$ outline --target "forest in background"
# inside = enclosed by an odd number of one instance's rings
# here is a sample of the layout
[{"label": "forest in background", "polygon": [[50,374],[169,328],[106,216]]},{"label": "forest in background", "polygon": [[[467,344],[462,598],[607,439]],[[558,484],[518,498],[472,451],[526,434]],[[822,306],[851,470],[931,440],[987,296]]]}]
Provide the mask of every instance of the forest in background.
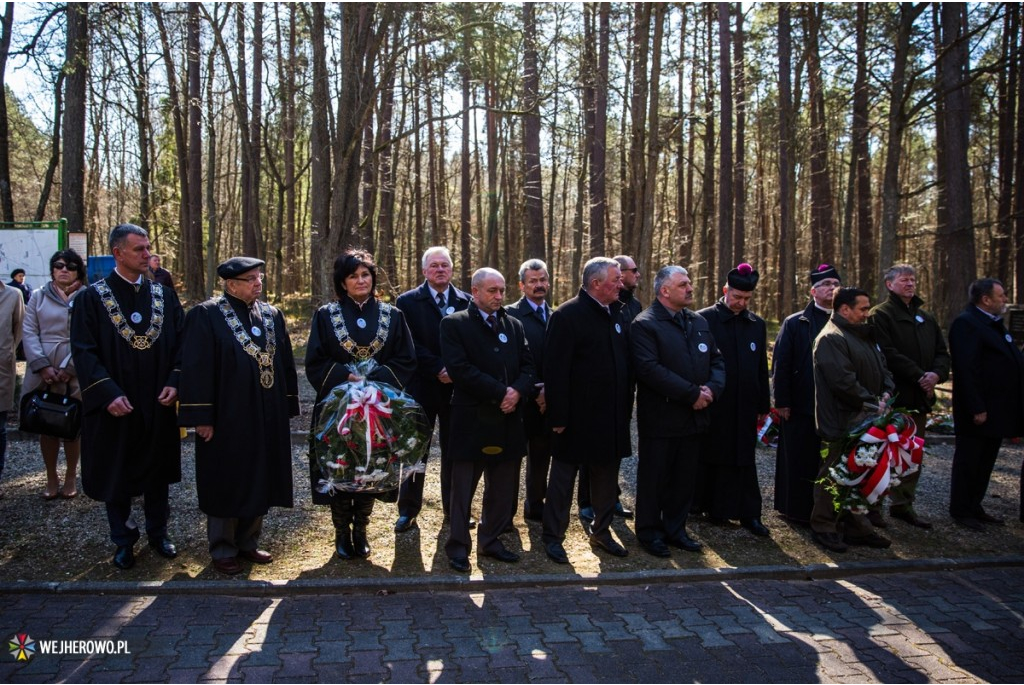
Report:
[{"label": "forest in background", "polygon": [[427,245],[449,245],[461,286],[480,265],[498,267],[511,282],[525,257],[546,258],[552,274],[554,303],[574,295],[583,261],[594,255],[633,254],[641,270],[643,301],[657,267],[674,262],[690,268],[701,306],[714,300],[729,268],[748,260],[762,273],[754,310],[777,321],[806,302],[809,270],[822,261],[837,264],[846,282],[880,293],[882,270],[897,260],[919,265],[920,295],[944,322],[964,304],[967,283],[981,275],[999,276],[1018,299],[1024,276],[1024,81],[1019,3],[702,3],[266,3],[5,3],[0,40],[0,81],[23,69],[40,86],[0,98],[0,207],[3,221],[67,218],[72,229],[88,232],[90,254],[105,254],[108,228],[126,220],[143,226],[192,301],[215,289],[214,265],[235,253],[265,258],[269,298],[299,295],[318,303],[331,298],[330,263],[348,245],[372,251],[393,294],[420,282],[419,256]]}]

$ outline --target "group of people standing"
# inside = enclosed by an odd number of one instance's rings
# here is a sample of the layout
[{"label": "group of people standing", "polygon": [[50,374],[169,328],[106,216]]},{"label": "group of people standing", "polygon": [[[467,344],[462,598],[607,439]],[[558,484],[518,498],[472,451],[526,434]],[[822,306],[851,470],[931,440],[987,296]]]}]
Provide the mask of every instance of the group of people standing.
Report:
[{"label": "group of people standing", "polygon": [[[816,542],[837,553],[853,543],[885,548],[890,542],[874,530],[888,525],[879,505],[866,515],[838,514],[820,479],[839,458],[848,430],[865,416],[896,404],[909,410],[921,433],[938,385],[955,372],[954,408],[957,428],[950,510],[956,522],[975,530],[1002,523],[980,506],[1002,437],[1024,434],[1024,359],[999,319],[1006,299],[999,281],[984,278],[971,286],[970,303],[951,328],[949,352],[935,318],[922,309],[913,267],[897,264],[884,275],[890,298],[872,310],[867,292],[842,286],[838,270],[825,263],[810,273],[811,303],[785,320],[776,341],[770,384],[766,324],[748,308],[760,275],[745,262],[729,272],[717,303],[694,312],[694,290],[687,269],[670,264],[654,274],[652,303],[643,309],[635,296],[640,271],[630,256],[597,257],[584,264],[580,292],[554,309],[549,302],[550,275],[541,259],[524,261],[517,274],[522,298],[506,306],[506,279],[494,268],[477,269],[468,294],[452,285],[453,263],[449,249],[436,245],[422,255],[423,282],[390,304],[377,298],[377,267],[371,254],[353,248],[335,259],[332,277],[336,297],[313,314],[304,370],[316,396],[313,426],[327,396],[341,383],[360,381],[352,362],[376,361],[369,378],[408,392],[421,406],[431,428],[439,427],[441,505],[449,527],[444,549],[452,569],[468,573],[475,526],[477,556],[514,564],[520,557],[502,541],[521,505],[525,520],[541,525],[544,551],[553,562],[569,563],[564,544],[575,490],[578,514],[594,549],[618,557],[629,553],[610,531],[614,516],[634,516],[620,500],[619,465],[633,452],[630,425],[635,405],[639,438],[635,512],[637,541],[651,556],[669,557],[673,547],[698,554],[703,546],[686,531],[690,515],[718,522],[737,521],[754,536],[767,537],[755,458],[758,425],[774,402],[781,424],[774,507],[787,519],[810,526]],[[297,369],[282,312],[261,300],[264,261],[237,256],[218,265],[223,293],[184,312],[173,289],[153,279],[149,238],[141,227],[123,223],[108,236],[116,268],[105,278],[87,286],[82,258],[67,250],[51,259],[52,278],[23,318],[21,293],[0,289],[0,308],[11,308],[11,339],[25,332],[29,386],[61,384],[84,403],[83,439],[64,443],[68,467],[62,487],[56,471],[57,439],[42,437],[48,497],[73,497],[79,450],[85,494],[105,503],[117,568],[131,569],[140,529],[132,514],[131,497],[143,495],[147,541],[157,554],[173,559],[178,552],[168,533],[168,485],[181,479],[179,427],[195,427],[198,503],[205,515],[213,568],[229,576],[274,559],[258,545],[264,517],[271,507],[293,506],[290,418],[299,414]],[[372,554],[366,530],[377,499],[397,503],[396,534],[412,530],[424,503],[425,469],[405,479],[396,493],[321,493],[319,466],[310,454],[309,473],[314,503],[330,506],[337,557],[354,560]],[[913,510],[918,473],[889,492],[891,516],[923,530],[932,527]],[[482,478],[485,486],[479,523],[471,516],[472,499]],[[518,491],[525,456],[525,492]]]}]

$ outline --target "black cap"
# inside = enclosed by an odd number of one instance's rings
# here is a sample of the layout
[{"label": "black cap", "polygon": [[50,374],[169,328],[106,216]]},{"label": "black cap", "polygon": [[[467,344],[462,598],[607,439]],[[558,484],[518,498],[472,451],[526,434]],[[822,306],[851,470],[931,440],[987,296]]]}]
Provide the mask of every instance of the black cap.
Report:
[{"label": "black cap", "polygon": [[24,269],[20,268],[17,268],[12,271],[10,276],[12,279],[18,275],[20,274],[24,274],[26,273]]},{"label": "black cap", "polygon": [[241,256],[237,256],[229,259],[221,263],[217,268],[217,273],[219,277],[226,280],[237,277],[241,274],[256,268],[264,266],[265,262],[256,258]]},{"label": "black cap", "polygon": [[812,286],[825,279],[831,278],[840,281],[842,280],[838,272],[835,267],[828,264],[822,264],[810,272],[810,281]]},{"label": "black cap", "polygon": [[734,289],[747,292],[754,290],[759,279],[759,274],[750,264],[743,262],[729,272],[727,279],[728,286]]}]

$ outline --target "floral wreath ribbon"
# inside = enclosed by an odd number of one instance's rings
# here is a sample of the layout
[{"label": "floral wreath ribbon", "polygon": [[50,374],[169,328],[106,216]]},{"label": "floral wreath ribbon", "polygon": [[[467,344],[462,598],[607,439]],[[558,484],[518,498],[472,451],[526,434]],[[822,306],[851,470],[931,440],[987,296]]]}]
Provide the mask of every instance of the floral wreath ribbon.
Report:
[{"label": "floral wreath ribbon", "polygon": [[351,389],[351,398],[342,417],[339,421],[337,429],[340,436],[347,436],[351,434],[350,421],[361,414],[366,427],[365,435],[367,463],[364,471],[370,470],[372,463],[372,453],[374,445],[374,437],[378,436],[384,440],[382,444],[379,440],[376,444],[386,446],[388,437],[382,421],[391,417],[393,413],[390,398],[379,389],[371,385]]},{"label": "floral wreath ribbon", "polygon": [[[883,429],[873,425],[860,437],[859,441],[845,457],[850,474],[860,474],[848,481],[839,481],[841,485],[856,487],[869,503],[873,504],[889,490],[892,474],[898,477],[909,475],[917,471],[922,463],[924,440],[916,435],[916,425],[909,417],[903,416],[905,427],[900,431],[891,421]],[[877,458],[875,464],[869,463]],[[865,450],[871,454],[865,455]]]}]

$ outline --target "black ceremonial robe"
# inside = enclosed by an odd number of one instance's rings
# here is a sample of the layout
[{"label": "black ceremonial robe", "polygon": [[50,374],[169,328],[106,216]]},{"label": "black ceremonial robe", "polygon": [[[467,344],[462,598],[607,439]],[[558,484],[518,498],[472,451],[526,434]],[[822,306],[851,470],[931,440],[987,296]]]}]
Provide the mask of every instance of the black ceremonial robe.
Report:
[{"label": "black ceremonial robe", "polygon": [[[373,357],[379,367],[367,378],[372,381],[389,384],[403,391],[413,377],[417,367],[414,342],[402,311],[391,305],[383,305],[371,297],[361,308],[346,296],[340,301],[346,327],[352,340],[359,346],[368,346],[377,334],[381,306],[387,306],[391,317],[387,336],[381,349]],[[321,403],[334,387],[348,381],[349,371],[346,365],[357,360],[342,346],[335,333],[331,318],[330,305],[324,305],[314,314],[305,361],[306,375],[317,395],[311,425],[315,431],[319,420]],[[309,470],[314,504],[330,505],[331,496],[317,492],[317,486],[321,477],[320,469],[311,450],[309,456]],[[360,329],[357,322],[361,317],[367,325]]]},{"label": "black ceremonial robe", "polygon": [[[265,303],[260,303],[261,309],[272,311],[275,332],[274,383],[270,389],[262,388],[258,363],[235,338],[215,298],[194,306],[186,316],[179,395],[180,405],[178,423],[182,426],[212,425],[215,433],[209,442],[196,437],[196,480],[200,510],[211,517],[240,518],[262,516],[272,507],[291,507],[293,503],[291,448],[289,418],[299,413],[296,370],[290,341],[281,311]],[[251,316],[244,302],[229,295],[225,295],[251,340],[262,350],[266,349],[268,337],[263,321]],[[256,325],[263,333],[255,337],[250,330]]]},{"label": "black ceremonial robe", "polygon": [[[85,493],[94,500],[108,502],[126,496],[141,495],[150,483],[175,483],[181,481],[180,442],[174,406],[166,407],[156,401],[163,387],[178,387],[180,363],[179,349],[184,319],[183,311],[175,292],[163,285],[164,319],[160,336],[148,350],[136,350],[119,334],[93,285],[85,288],[73,301],[71,324],[71,341],[74,364],[81,384],[84,413],[81,446],[82,479]],[[152,298],[148,280],[143,279],[141,286],[130,284],[113,271],[105,279],[126,319],[135,311],[142,316],[140,324],[126,323],[136,334],[143,335],[151,324]],[[122,417],[113,417],[105,408],[123,394],[133,406],[133,411]]]}]

